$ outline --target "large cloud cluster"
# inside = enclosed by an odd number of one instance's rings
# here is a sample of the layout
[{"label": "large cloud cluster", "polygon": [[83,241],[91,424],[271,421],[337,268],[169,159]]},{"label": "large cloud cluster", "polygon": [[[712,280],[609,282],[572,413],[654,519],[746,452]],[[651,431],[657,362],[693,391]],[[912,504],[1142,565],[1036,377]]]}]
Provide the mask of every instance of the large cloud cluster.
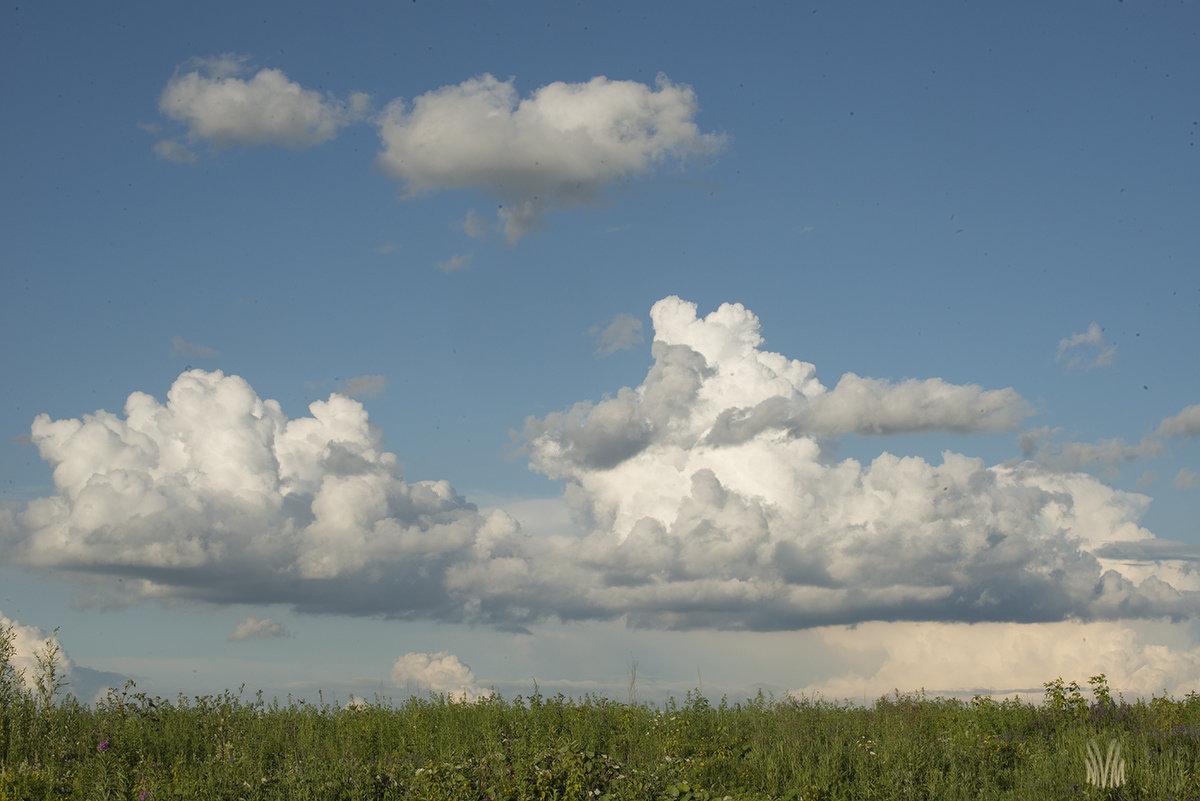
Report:
[{"label": "large cloud cluster", "polygon": [[[1043,622],[1189,616],[1200,610],[1200,579],[1192,554],[1172,551],[1139,524],[1149,498],[1113,489],[1092,476],[1025,460],[993,465],[947,449],[938,463],[885,451],[867,463],[837,457],[837,439],[919,432],[959,433],[1015,431],[1029,410],[1017,392],[928,379],[897,382],[848,374],[827,389],[813,365],[764,350],[757,317],[740,305],[728,304],[701,318],[694,304],[670,296],[652,307],[654,362],[641,385],[526,423],[522,440],[532,468],[564,482],[574,527],[525,534],[503,510],[481,515],[444,481],[405,482],[360,403],[338,393],[309,407],[311,416],[290,419],[238,377],[192,369],[178,377],[163,403],[141,392],[129,396],[123,417],[101,411],[77,420],[35,419],[30,438],[53,468],[57,492],[0,518],[0,559],[12,564],[122,576],[133,597],[180,596],[224,603],[288,603],[298,610],[478,622],[515,630],[541,620],[624,620],[648,628],[790,630],[872,621]],[[1191,407],[1161,427],[1176,437],[1193,432]]]},{"label": "large cloud cluster", "polygon": [[442,576],[448,566],[486,551],[488,539],[512,535],[516,524],[501,511],[483,517],[444,481],[404,482],[395,456],[387,452],[361,404],[337,393],[310,406],[311,416],[288,419],[276,401],[260,399],[242,378],[194,369],[179,375],[163,404],[140,391],[128,397],[123,418],[101,410],[82,419],[52,420],[43,414],[33,422],[31,440],[54,469],[55,495],[33,501],[9,521],[4,551],[6,561],[23,565],[114,574],[139,579],[122,585],[140,596],[179,595],[218,602],[283,603],[314,611],[455,617],[454,603],[443,590]]},{"label": "large cloud cluster", "polygon": [[641,174],[664,159],[715,150],[722,144],[720,137],[701,133],[694,121],[698,108],[693,90],[660,76],[654,88],[640,83],[596,77],[585,83],[555,82],[537,89],[529,98],[519,99],[512,80],[502,81],[487,74],[456,85],[439,88],[416,97],[410,105],[396,99],[384,110],[379,127],[384,149],[377,162],[383,171],[403,184],[409,196],[437,189],[470,188],[484,191],[502,202],[500,217],[510,242],[535,228],[550,208],[591,202],[605,186],[616,179]]},{"label": "large cloud cluster", "polygon": [[[532,468],[568,483],[567,497],[587,534],[581,543],[563,543],[561,557],[574,552],[570,569],[558,572],[559,603],[563,616],[596,617],[626,615],[635,623],[659,627],[797,628],[873,620],[1032,621],[1186,615],[1197,611],[1197,586],[1173,586],[1150,574],[1135,582],[1095,552],[1104,545],[1147,541],[1152,535],[1137,524],[1149,499],[1112,489],[1089,475],[1053,471],[1031,462],[987,466],[980,460],[946,450],[940,464],[883,452],[868,464],[833,458],[830,437],[937,431],[959,433],[1015,430],[1028,409],[1012,389],[988,390],[931,379],[896,383],[847,374],[830,390],[818,381],[814,366],[763,350],[757,317],[738,304],[728,304],[700,319],[694,305],[670,296],[654,306],[654,363],[640,387],[622,389],[613,397],[526,422],[524,437]],[[520,594],[522,569],[508,560],[501,571],[510,608]],[[545,593],[545,581],[527,584]]]}]

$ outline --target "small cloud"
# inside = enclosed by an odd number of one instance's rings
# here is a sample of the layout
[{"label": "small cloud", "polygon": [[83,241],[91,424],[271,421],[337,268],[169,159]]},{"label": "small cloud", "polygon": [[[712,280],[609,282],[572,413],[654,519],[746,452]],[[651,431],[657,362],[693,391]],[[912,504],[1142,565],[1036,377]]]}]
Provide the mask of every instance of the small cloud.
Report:
[{"label": "small cloud", "polygon": [[206,346],[190,343],[186,341],[181,337],[177,335],[171,338],[172,348],[172,356],[184,356],[192,358],[205,359],[219,358],[220,354],[217,350]]},{"label": "small cloud", "polygon": [[1179,414],[1163,420],[1158,430],[1158,436],[1163,437],[1190,437],[1200,435],[1200,404],[1185,407]]},{"label": "small cloud", "polygon": [[290,632],[283,625],[271,618],[260,619],[253,617],[249,617],[237,625],[233,633],[227,639],[231,641],[240,641],[257,640],[291,636]]},{"label": "small cloud", "polygon": [[1116,348],[1104,342],[1103,329],[1093,321],[1085,333],[1076,333],[1067,338],[1060,340],[1055,362],[1066,362],[1066,367],[1071,370],[1089,370],[1095,368],[1112,366]]},{"label": "small cloud", "polygon": [[472,254],[456,254],[447,260],[436,263],[437,268],[447,274],[467,268],[471,262]]},{"label": "small cloud", "polygon": [[[275,144],[295,148],[311,147],[334,138],[341,127],[363,118],[370,106],[369,97],[362,93],[353,93],[347,102],[304,88],[277,69],[262,69],[248,79],[237,77],[247,72],[244,56],[225,55],[214,58],[193,60],[190,71],[174,74],[160,96],[159,109],[166,117],[186,125],[188,144],[204,139],[218,146]],[[154,148],[161,157],[177,161],[192,161],[196,156],[178,140],[164,139]]]},{"label": "small cloud", "polygon": [[345,380],[342,385],[341,394],[356,398],[365,397],[374,398],[380,396],[387,387],[388,381],[384,376],[376,375],[365,375]]},{"label": "small cloud", "polygon": [[598,345],[595,351],[596,356],[606,356],[619,351],[629,349],[644,341],[642,334],[642,321],[633,316],[628,314],[618,314],[606,327],[594,326],[588,332],[597,339]]},{"label": "small cloud", "polygon": [[392,667],[390,677],[395,685],[416,690],[426,689],[434,693],[444,693],[461,700],[468,701],[484,695],[476,680],[473,671],[452,653],[443,651],[435,654],[411,652],[399,657]]},{"label": "small cloud", "polygon": [[1156,471],[1150,470],[1146,470],[1141,475],[1137,481],[1136,485],[1138,489],[1147,489],[1153,486],[1158,477]]},{"label": "small cloud", "polygon": [[380,245],[374,248],[373,252],[378,255],[386,255],[391,253],[396,250],[396,245],[389,242]]},{"label": "small cloud", "polygon": [[1200,475],[1185,468],[1181,468],[1174,478],[1172,482],[1173,487],[1177,489],[1193,489],[1200,485]]}]

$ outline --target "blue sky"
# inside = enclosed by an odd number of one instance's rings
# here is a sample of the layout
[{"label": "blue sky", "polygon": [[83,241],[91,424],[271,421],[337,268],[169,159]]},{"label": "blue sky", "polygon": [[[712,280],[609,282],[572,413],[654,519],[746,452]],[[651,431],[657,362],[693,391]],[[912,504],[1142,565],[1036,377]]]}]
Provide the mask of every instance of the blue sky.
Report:
[{"label": "blue sky", "polygon": [[[1108,673],[1116,690],[1187,692],[1198,668],[1200,388],[1193,351],[1200,337],[1197,12],[1192,6],[1112,2],[1044,4],[768,4],[362,3],[352,12],[280,3],[5,8],[0,40],[3,69],[3,400],[0,406],[0,611],[30,648],[57,626],[81,693],[125,675],[165,695],[246,686],[281,694],[527,691],[529,686],[624,695],[635,658],[643,698],[704,687],[743,695],[757,688],[867,697],[893,689],[1037,691],[1044,680]],[[1000,642],[1013,656],[982,666],[972,656]]]}]

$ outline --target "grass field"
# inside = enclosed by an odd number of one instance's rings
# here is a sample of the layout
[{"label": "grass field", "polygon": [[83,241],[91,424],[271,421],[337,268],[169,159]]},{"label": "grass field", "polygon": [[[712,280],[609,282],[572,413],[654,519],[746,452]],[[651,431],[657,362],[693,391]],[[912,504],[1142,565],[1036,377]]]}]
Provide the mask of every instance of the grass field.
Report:
[{"label": "grass field", "polygon": [[[11,635],[0,628],[0,801],[23,799],[587,799],[1200,799],[1200,694],[1128,702],[1110,697],[1104,676],[1091,677],[1088,689],[1060,680],[1048,682],[1042,703],[964,701],[898,693],[864,706],[788,697],[713,703],[696,693],[658,707],[593,697],[491,697],[468,703],[441,696],[352,704],[267,701],[235,692],[171,700],[147,697],[130,684],[96,704],[82,705],[61,688],[52,642],[40,656],[37,674],[28,685],[12,667]],[[1121,786],[1101,788],[1088,781],[1089,742],[1096,744],[1093,769],[1124,764]]]}]

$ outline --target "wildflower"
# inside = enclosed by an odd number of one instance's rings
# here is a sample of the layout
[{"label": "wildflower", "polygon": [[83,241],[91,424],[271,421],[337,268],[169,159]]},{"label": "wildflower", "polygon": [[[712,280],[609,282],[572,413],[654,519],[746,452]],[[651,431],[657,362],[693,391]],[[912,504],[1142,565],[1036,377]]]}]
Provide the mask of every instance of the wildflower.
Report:
[{"label": "wildflower", "polygon": [[106,752],[109,748],[109,739],[104,739],[98,744],[97,748],[98,752]]}]

